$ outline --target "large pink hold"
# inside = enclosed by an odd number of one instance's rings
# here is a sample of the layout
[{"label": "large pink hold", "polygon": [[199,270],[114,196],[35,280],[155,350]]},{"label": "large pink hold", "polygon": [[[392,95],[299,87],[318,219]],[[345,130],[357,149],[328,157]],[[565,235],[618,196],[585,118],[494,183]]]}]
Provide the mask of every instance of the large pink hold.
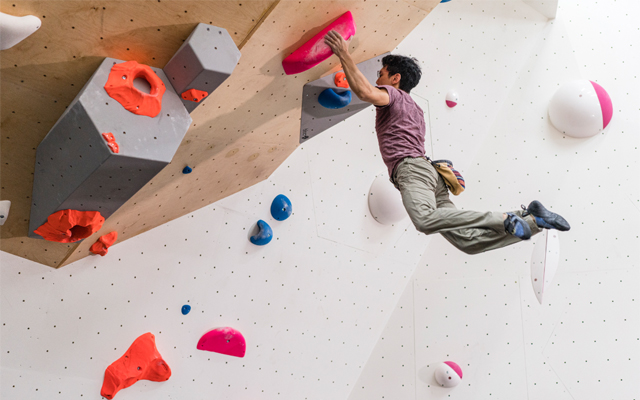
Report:
[{"label": "large pink hold", "polygon": [[244,357],[246,349],[246,343],[242,334],[238,331],[229,327],[218,328],[205,333],[200,339],[197,345],[198,349],[239,357]]},{"label": "large pink hold", "polygon": [[331,30],[337,31],[345,40],[349,40],[356,33],[356,27],[351,12],[347,11],[337,19],[283,60],[282,64],[286,75],[296,74],[307,70],[315,66],[330,57],[333,53],[330,47],[324,41],[325,35]]}]

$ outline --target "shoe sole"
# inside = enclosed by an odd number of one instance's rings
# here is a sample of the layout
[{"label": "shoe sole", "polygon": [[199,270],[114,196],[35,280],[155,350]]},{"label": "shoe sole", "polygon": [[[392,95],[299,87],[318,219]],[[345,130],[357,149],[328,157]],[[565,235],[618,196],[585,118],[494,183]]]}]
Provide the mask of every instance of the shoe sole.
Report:
[{"label": "shoe sole", "polygon": [[535,217],[541,218],[550,225],[556,229],[560,231],[566,231],[570,230],[570,226],[568,222],[561,216],[548,210],[538,201],[532,201],[527,209],[528,212]]}]

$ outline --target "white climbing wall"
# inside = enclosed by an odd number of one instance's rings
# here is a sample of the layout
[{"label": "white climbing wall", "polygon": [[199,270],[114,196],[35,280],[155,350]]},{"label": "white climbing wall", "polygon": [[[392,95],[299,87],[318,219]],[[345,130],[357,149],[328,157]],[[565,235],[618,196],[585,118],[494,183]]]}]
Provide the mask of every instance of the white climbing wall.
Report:
[{"label": "white climbing wall", "polygon": [[[5,399],[99,399],[104,369],[123,354],[137,336],[152,331],[159,349],[174,375],[165,383],[142,381],[118,393],[115,399],[442,399],[446,398],[573,399],[639,399],[640,389],[634,378],[640,368],[638,213],[640,206],[638,159],[640,36],[636,21],[640,6],[635,0],[602,0],[578,3],[560,0],[557,17],[553,22],[520,0],[455,0],[439,5],[396,51],[423,60],[423,80],[414,93],[424,107],[428,100],[431,130],[427,153],[453,160],[467,179],[467,191],[454,201],[463,209],[510,209],[535,198],[567,216],[574,229],[560,236],[561,260],[554,284],[541,306],[536,300],[527,274],[534,241],[475,256],[461,254],[440,237],[419,235],[407,219],[393,227],[379,226],[367,212],[367,191],[374,177],[384,170],[375,139],[373,110],[368,109],[305,143],[265,182],[111,248],[107,257],[89,257],[57,271],[1,252],[0,398]],[[614,117],[605,134],[586,140],[564,138],[547,123],[546,104],[560,82],[578,77],[594,80],[607,89],[614,102]],[[248,355],[242,359],[196,350],[196,342],[207,330],[228,325],[245,334]],[[458,362],[466,375],[458,388],[445,390],[433,384],[433,365],[446,359]],[[281,193],[292,199],[294,215],[283,222],[274,221],[268,212],[272,198]],[[258,218],[266,220],[276,235],[269,245],[257,248],[247,240]],[[444,95],[453,88],[461,95],[458,107],[449,110],[444,104]],[[183,303],[193,306],[189,315],[179,313]]]},{"label": "white climbing wall", "polygon": [[[556,20],[549,20],[526,3],[515,1],[453,1],[439,6],[396,50],[424,60],[424,77],[416,92],[429,100],[435,157],[452,158],[467,180],[467,191],[455,200],[460,208],[509,210],[536,198],[568,218],[573,230],[560,235],[560,262],[556,277],[542,304],[537,303],[531,284],[529,267],[534,241],[475,256],[460,253],[439,236],[433,237],[352,391],[348,400],[403,399],[629,399],[640,399],[637,374],[640,369],[640,288],[638,228],[640,205],[639,165],[640,92],[640,31],[635,17],[640,11],[640,1],[618,0],[578,2],[559,0]],[[585,140],[564,137],[550,125],[545,107],[560,83],[579,78],[594,80],[608,90],[614,105],[614,118],[604,134]],[[433,376],[438,363],[449,360],[459,363],[463,371],[463,382],[454,389],[439,388]],[[444,105],[444,95],[452,88],[457,89],[461,103],[453,110]]]}]

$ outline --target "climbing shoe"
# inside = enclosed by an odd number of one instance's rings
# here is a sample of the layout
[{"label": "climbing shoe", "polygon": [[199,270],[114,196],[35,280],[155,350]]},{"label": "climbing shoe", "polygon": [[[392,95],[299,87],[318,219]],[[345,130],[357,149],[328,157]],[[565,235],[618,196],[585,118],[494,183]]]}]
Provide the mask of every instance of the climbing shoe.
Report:
[{"label": "climbing shoe", "polygon": [[569,223],[561,216],[548,210],[538,201],[535,200],[530,203],[528,207],[521,206],[524,211],[523,217],[530,214],[534,217],[538,227],[549,229],[555,229],[561,231],[568,231],[570,227]]},{"label": "climbing shoe", "polygon": [[504,221],[504,225],[506,232],[523,240],[529,240],[532,234],[531,230],[528,224],[520,217],[513,213],[505,213],[508,215]]}]

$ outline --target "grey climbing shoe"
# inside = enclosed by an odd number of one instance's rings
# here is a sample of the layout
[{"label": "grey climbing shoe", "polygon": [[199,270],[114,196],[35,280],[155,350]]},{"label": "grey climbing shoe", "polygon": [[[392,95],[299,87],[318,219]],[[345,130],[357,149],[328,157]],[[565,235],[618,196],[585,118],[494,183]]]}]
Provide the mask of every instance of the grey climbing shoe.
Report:
[{"label": "grey climbing shoe", "polygon": [[525,221],[520,217],[513,213],[508,212],[504,223],[505,230],[510,234],[519,238],[523,240],[527,240],[531,238],[532,233],[530,228],[526,221]]},{"label": "grey climbing shoe", "polygon": [[533,216],[538,226],[542,228],[551,229],[555,229],[561,231],[566,231],[570,230],[570,224],[561,216],[548,210],[538,201],[534,200],[526,208],[522,204],[522,209],[524,210],[523,217],[529,214]]}]

